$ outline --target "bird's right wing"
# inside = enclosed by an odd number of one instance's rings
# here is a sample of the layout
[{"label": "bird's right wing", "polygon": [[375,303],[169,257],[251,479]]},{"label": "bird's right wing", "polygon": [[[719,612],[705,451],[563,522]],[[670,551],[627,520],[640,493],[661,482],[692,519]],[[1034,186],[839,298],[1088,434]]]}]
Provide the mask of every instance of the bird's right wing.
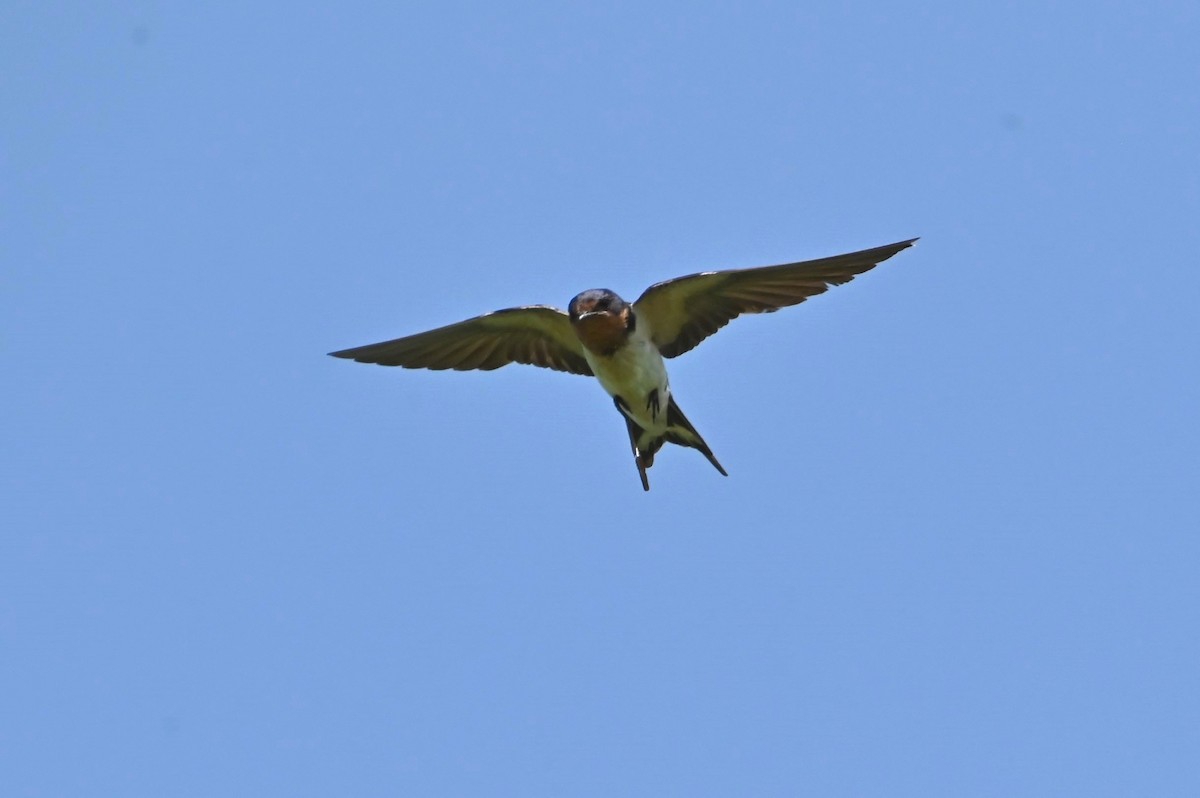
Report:
[{"label": "bird's right wing", "polygon": [[412,368],[470,370],[492,370],[514,362],[528,364],[583,375],[593,375],[580,344],[564,311],[548,306],[529,306],[501,310],[437,329],[389,341],[333,352],[332,356],[365,363]]}]

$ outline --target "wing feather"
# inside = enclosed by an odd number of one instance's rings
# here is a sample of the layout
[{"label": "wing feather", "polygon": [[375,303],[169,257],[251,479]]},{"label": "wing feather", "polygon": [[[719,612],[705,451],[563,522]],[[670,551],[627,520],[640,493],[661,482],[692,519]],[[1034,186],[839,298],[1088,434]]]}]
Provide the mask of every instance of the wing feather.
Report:
[{"label": "wing feather", "polygon": [[469,370],[473,369],[490,370],[515,362],[584,375],[592,375],[581,346],[570,325],[568,317],[563,311],[549,306],[530,306],[501,310],[444,327],[406,337],[329,353],[333,356],[365,363],[413,368]]},{"label": "wing feather", "polygon": [[648,288],[633,305],[640,322],[648,324],[652,341],[665,357],[674,357],[688,351],[741,314],[770,312],[796,304],[826,291],[829,286],[843,284],[913,244],[916,238],[880,247],[816,260],[759,268],[699,273],[662,282]]}]

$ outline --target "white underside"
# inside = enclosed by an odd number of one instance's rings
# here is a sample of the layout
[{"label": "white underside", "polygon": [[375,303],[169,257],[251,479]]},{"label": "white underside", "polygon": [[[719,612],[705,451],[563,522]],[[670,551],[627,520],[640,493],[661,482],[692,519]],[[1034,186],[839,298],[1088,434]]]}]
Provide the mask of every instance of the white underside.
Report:
[{"label": "white underside", "polygon": [[[636,329],[623,347],[607,358],[585,350],[585,357],[601,385],[610,396],[620,396],[628,406],[628,414],[637,424],[655,437],[666,431],[667,407],[670,393],[664,360],[656,347]],[[654,416],[653,407],[647,406],[647,399],[654,389],[658,390],[658,413]]]}]

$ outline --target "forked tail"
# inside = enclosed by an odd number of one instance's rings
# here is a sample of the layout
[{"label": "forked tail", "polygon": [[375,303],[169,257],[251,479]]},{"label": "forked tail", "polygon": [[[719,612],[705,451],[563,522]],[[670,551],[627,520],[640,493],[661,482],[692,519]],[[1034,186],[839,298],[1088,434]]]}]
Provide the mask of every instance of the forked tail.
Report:
[{"label": "forked tail", "polygon": [[667,411],[668,428],[664,434],[650,439],[647,433],[625,413],[622,400],[618,397],[614,397],[614,402],[625,420],[632,450],[644,491],[650,491],[647,471],[653,464],[656,453],[668,442],[700,451],[723,476],[729,476],[702,437],[691,424],[678,406],[673,396],[669,396]]},{"label": "forked tail", "polygon": [[729,475],[715,457],[706,442],[682,412],[675,400],[673,394],[669,398],[667,412],[668,430],[664,437],[673,443],[699,450],[724,477]]}]

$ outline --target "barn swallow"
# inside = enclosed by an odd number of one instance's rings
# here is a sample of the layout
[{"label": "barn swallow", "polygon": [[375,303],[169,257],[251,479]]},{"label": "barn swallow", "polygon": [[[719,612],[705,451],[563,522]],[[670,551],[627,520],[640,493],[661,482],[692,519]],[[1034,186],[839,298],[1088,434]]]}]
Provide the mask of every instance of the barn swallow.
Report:
[{"label": "barn swallow", "polygon": [[647,471],[666,442],[699,450],[722,475],[728,475],[700,434],[682,412],[670,390],[664,359],[681,355],[743,313],[765,313],[796,304],[848,281],[915,243],[916,238],[880,247],[821,259],[757,268],[699,273],[656,283],[631,304],[609,289],[589,289],[572,298],[566,312],[551,306],[538,305],[503,309],[451,325],[389,341],[334,352],[330,355],[363,363],[437,370],[492,370],[514,362],[596,377],[625,421],[634,458],[644,490],[649,491]]}]

